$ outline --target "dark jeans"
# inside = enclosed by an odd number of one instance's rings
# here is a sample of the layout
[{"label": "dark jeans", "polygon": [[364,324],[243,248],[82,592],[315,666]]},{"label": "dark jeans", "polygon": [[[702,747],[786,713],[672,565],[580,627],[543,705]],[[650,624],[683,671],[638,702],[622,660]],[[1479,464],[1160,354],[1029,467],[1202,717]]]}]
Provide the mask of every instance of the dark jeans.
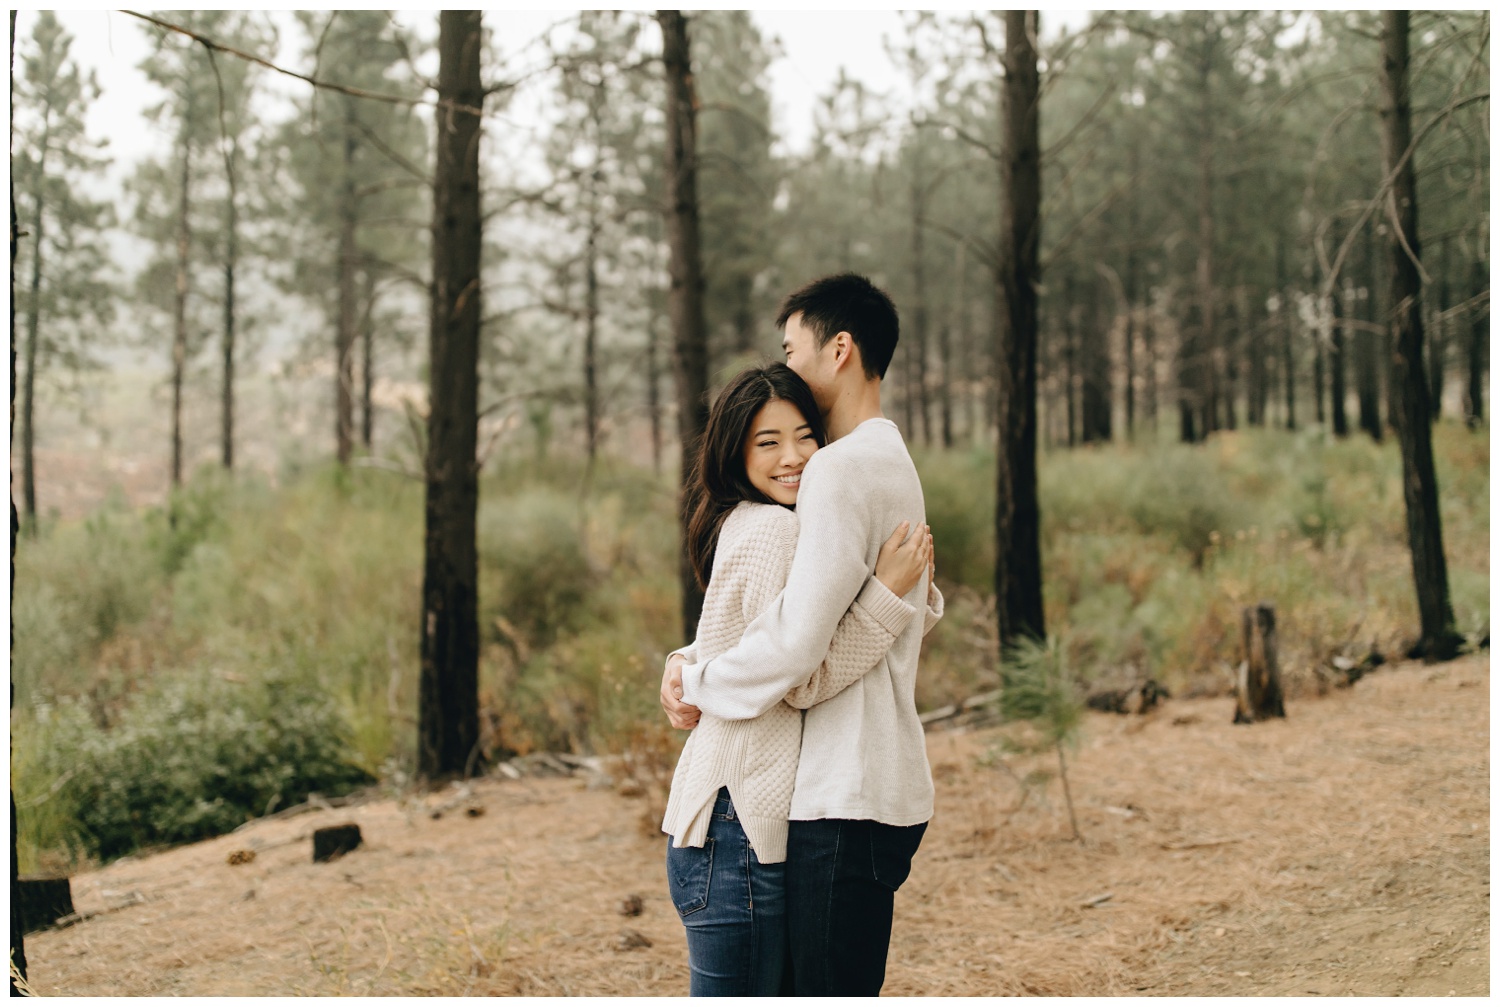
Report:
[{"label": "dark jeans", "polygon": [[925,832],[926,824],[904,827],[863,820],[790,821],[786,878],[787,926],[790,943],[792,991],[797,995],[877,995],[883,983],[892,924],[894,894],[910,873],[912,859]]},{"label": "dark jeans", "polygon": [[786,909],[784,889],[785,863],[761,865],[735,814],[727,789],[719,790],[704,848],[674,847],[668,839],[667,874],[670,895],[686,929],[690,970],[691,996],[771,996],[780,992],[786,960]]}]

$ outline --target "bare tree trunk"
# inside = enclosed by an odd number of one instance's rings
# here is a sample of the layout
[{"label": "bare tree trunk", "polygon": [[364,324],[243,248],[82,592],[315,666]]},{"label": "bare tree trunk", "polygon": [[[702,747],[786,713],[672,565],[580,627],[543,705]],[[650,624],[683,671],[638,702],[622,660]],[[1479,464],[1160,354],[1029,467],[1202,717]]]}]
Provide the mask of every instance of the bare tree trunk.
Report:
[{"label": "bare tree trunk", "polygon": [[[662,28],[667,90],[667,133],[666,172],[669,188],[667,230],[670,253],[671,292],[669,300],[674,332],[674,368],[677,386],[682,488],[690,484],[700,437],[707,420],[707,342],[703,303],[704,280],[701,253],[697,187],[696,106],[686,21],[680,11],[657,11],[657,19]],[[703,599],[686,552],[688,513],[680,496],[679,518],[681,533],[679,568],[684,635],[694,639]]]},{"label": "bare tree trunk", "polygon": [[1356,379],[1360,428],[1378,443],[1383,438],[1383,426],[1381,417],[1378,363],[1378,353],[1376,297],[1374,226],[1365,228],[1364,238],[1365,258],[1363,277],[1366,284],[1360,316],[1367,324],[1359,329],[1354,336]]},{"label": "bare tree trunk", "polygon": [[1198,243],[1195,271],[1199,321],[1192,371],[1192,390],[1196,395],[1202,419],[1197,437],[1184,435],[1184,441],[1201,439],[1217,428],[1217,398],[1216,365],[1217,339],[1214,298],[1214,256],[1215,224],[1213,203],[1214,159],[1211,76],[1212,62],[1208,33],[1210,29],[1205,19],[1198,63],[1200,100],[1198,130]]},{"label": "bare tree trunk", "polygon": [[1313,376],[1315,397],[1315,421],[1320,425],[1326,421],[1325,402],[1326,389],[1325,374],[1325,358],[1324,343],[1320,333],[1315,333],[1314,372]]},{"label": "bare tree trunk", "polygon": [[1345,381],[1346,374],[1345,355],[1346,335],[1344,321],[1346,297],[1341,276],[1335,282],[1330,303],[1331,325],[1331,349],[1329,357],[1330,397],[1333,434],[1338,437],[1346,437],[1349,432],[1346,408],[1347,391]]},{"label": "bare tree trunk", "polygon": [[1103,318],[1100,286],[1096,281],[1093,296],[1088,299],[1088,306],[1080,309],[1086,319],[1081,330],[1082,369],[1081,406],[1081,439],[1083,443],[1108,442],[1112,437],[1112,400],[1110,384],[1111,369],[1108,348],[1108,325]]},{"label": "bare tree trunk", "polygon": [[466,108],[481,108],[485,96],[480,74],[482,43],[480,11],[444,11],[440,12],[438,99],[449,107],[438,109],[434,195],[432,307],[430,345],[430,399],[426,474],[425,548],[419,701],[418,775],[428,780],[471,773],[479,754],[476,516],[478,499],[477,418],[482,232],[479,167],[481,119]]},{"label": "bare tree trunk", "polygon": [[946,449],[953,447],[954,439],[952,397],[954,388],[952,364],[952,344],[955,333],[962,339],[962,323],[965,294],[965,246],[961,240],[955,243],[955,257],[954,272],[955,292],[950,307],[949,317],[939,330],[940,393],[938,397],[940,429],[942,446]]},{"label": "bare tree trunk", "polygon": [[224,469],[232,469],[234,461],[234,397],[236,322],[235,283],[238,247],[237,220],[237,189],[234,165],[238,152],[238,142],[236,138],[226,161],[226,175],[228,187],[226,218],[224,277],[225,284],[224,319],[224,331],[222,355],[221,424],[221,461]]},{"label": "bare tree trunk", "polygon": [[[10,980],[10,996],[18,995],[16,975],[24,982],[28,975],[24,939],[24,925],[20,917],[17,846],[17,812],[12,784],[10,803],[10,959],[14,970]],[[19,242],[19,231],[13,175],[10,182],[11,221],[10,344],[10,429],[14,432],[17,352],[15,306],[16,281],[15,268]],[[10,556],[10,575],[11,597],[15,598],[15,552],[19,529],[19,522],[13,494],[13,477],[12,473]],[[10,15],[10,57],[11,71],[10,136],[14,138],[14,59],[17,11],[11,10]],[[14,709],[14,682],[12,678],[10,705]],[[13,139],[11,153],[14,162]]]},{"label": "bare tree trunk", "polygon": [[[921,145],[919,141],[914,154],[914,163],[911,194],[913,213],[911,243],[914,293],[912,357],[915,400],[922,444],[932,444],[927,382],[928,311],[925,266],[925,182],[922,170]],[[915,441],[919,431],[913,427],[910,432]]]},{"label": "bare tree trunk", "polygon": [[599,180],[591,175],[589,216],[585,255],[585,333],[583,353],[586,456],[591,465],[596,459],[598,447],[600,415],[597,376],[597,347],[599,318],[598,239],[600,228],[597,185]]},{"label": "bare tree trunk", "polygon": [[181,485],[183,464],[182,404],[188,341],[186,308],[189,287],[190,219],[191,145],[187,135],[189,114],[184,116],[177,236],[177,265],[175,283],[174,322],[174,338],[172,354],[172,458],[171,479],[173,487]]},{"label": "bare tree trunk", "polygon": [[[1487,304],[1481,305],[1477,303],[1469,309],[1471,325],[1467,357],[1467,384],[1465,398],[1465,422],[1470,430],[1483,426],[1485,413],[1484,391],[1485,387],[1484,378],[1488,345],[1488,319],[1490,310]],[[1477,300],[1487,287],[1487,275],[1482,262],[1476,259],[1472,267],[1470,289],[1471,297]]]},{"label": "bare tree trunk", "polygon": [[354,172],[354,160],[357,143],[355,136],[353,98],[345,97],[346,116],[343,151],[344,172],[340,204],[340,223],[337,278],[338,296],[338,320],[335,349],[335,411],[337,460],[340,465],[348,465],[353,449],[353,351],[357,321],[357,307],[355,290],[357,209]]},{"label": "bare tree trunk", "polygon": [[1431,419],[1435,422],[1440,418],[1442,398],[1445,380],[1446,351],[1448,322],[1446,316],[1451,304],[1450,263],[1450,240],[1445,238],[1442,242],[1440,260],[1437,303],[1432,314],[1433,318],[1431,337],[1428,350],[1429,403],[1431,411]]},{"label": "bare tree trunk", "polygon": [[1146,405],[1147,415],[1151,423],[1153,437],[1159,430],[1159,410],[1157,372],[1158,362],[1152,318],[1151,293],[1148,285],[1143,308],[1141,336],[1145,355],[1146,377]]},{"label": "bare tree trunk", "polygon": [[[653,472],[660,474],[661,469],[663,441],[662,430],[662,407],[660,399],[659,378],[657,310],[654,306],[647,327],[646,363],[647,395],[647,404],[650,427]],[[655,301],[656,291],[651,297]]]},{"label": "bare tree trunk", "polygon": [[1442,537],[1438,492],[1431,447],[1430,416],[1422,362],[1421,282],[1417,263],[1420,253],[1414,156],[1408,156],[1411,143],[1409,75],[1409,11],[1384,11],[1383,15],[1381,112],[1386,170],[1395,178],[1385,207],[1390,227],[1391,302],[1395,344],[1391,360],[1391,379],[1398,407],[1395,417],[1401,447],[1408,532],[1421,625],[1421,640],[1415,648],[1428,662],[1454,658],[1462,641],[1455,630]]},{"label": "bare tree trunk", "polygon": [[1279,318],[1282,340],[1282,363],[1285,405],[1285,429],[1296,430],[1295,403],[1295,367],[1293,338],[1294,330],[1294,317],[1290,294],[1287,287],[1285,267],[1285,242],[1278,238],[1276,258],[1276,276]]},{"label": "bare tree trunk", "polygon": [[46,117],[41,148],[36,169],[37,181],[31,236],[33,248],[30,294],[27,312],[26,371],[22,402],[22,439],[24,528],[33,536],[37,531],[37,509],[35,479],[35,440],[34,436],[35,378],[39,353],[40,291],[43,264],[44,206],[41,194],[50,139],[50,105],[43,111]]},{"label": "bare tree trunk", "polygon": [[361,315],[361,360],[362,370],[361,393],[361,443],[366,452],[372,451],[373,441],[373,394],[374,372],[373,351],[376,297],[376,278],[373,270],[367,267],[363,270],[364,287],[362,300],[363,308]]},{"label": "bare tree trunk", "polygon": [[1040,513],[1037,491],[1037,289],[1040,278],[1041,184],[1039,130],[1038,11],[1007,11],[1004,94],[1004,153],[1002,172],[1001,274],[997,292],[999,403],[999,462],[997,466],[996,551],[996,592],[1001,648],[1014,645],[1023,637],[1045,640],[1040,549]]}]

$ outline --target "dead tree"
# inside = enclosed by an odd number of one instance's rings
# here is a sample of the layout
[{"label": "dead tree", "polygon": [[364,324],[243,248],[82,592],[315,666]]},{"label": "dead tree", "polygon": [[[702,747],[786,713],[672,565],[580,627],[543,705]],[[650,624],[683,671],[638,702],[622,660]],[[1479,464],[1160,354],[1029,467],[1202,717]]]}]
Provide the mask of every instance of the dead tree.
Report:
[{"label": "dead tree", "polygon": [[478,494],[477,435],[482,226],[479,165],[481,119],[473,110],[481,108],[485,95],[479,74],[482,43],[480,11],[444,11],[440,15],[437,127],[430,344],[430,405],[426,462],[425,546],[418,729],[418,775],[428,779],[467,774],[479,740],[476,517]]},{"label": "dead tree", "polygon": [[1242,611],[1242,641],[1244,660],[1240,666],[1236,686],[1236,707],[1233,724],[1247,724],[1276,717],[1285,718],[1284,702],[1277,657],[1275,614],[1274,607],[1266,602]]}]

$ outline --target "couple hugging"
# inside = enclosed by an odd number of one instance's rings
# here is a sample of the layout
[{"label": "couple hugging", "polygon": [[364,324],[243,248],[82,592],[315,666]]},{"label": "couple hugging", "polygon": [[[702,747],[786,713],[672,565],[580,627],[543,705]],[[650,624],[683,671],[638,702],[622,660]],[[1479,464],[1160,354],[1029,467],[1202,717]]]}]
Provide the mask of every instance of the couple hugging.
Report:
[{"label": "couple hugging", "polygon": [[896,425],[881,414],[881,383],[898,341],[898,314],[889,297],[863,277],[845,274],[821,279],[788,296],[778,316],[787,361],[744,371],[727,384],[712,406],[687,495],[691,516],[685,549],[705,595],[696,641],[668,657],[660,699],[673,727],[692,730],[674,774],[664,822],[669,892],[686,928],[692,995],[875,995],[883,983],[895,899],[933,811],[933,788],[913,693],[921,639],[942,614],[942,597],[932,585],[932,550],[919,478]]}]

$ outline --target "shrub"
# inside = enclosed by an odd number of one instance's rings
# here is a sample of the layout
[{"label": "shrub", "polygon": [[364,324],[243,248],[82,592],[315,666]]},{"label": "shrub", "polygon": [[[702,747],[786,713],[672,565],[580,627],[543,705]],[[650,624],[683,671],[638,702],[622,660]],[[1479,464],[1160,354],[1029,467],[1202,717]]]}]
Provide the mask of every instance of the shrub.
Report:
[{"label": "shrub", "polygon": [[273,674],[258,682],[241,684],[201,672],[173,677],[137,694],[112,729],[100,730],[92,724],[80,704],[65,701],[39,718],[50,721],[46,742],[47,760],[35,770],[55,775],[56,799],[66,806],[75,825],[74,845],[108,861],[144,846],[188,842],[221,834],[258,815],[305,800],[310,793],[339,794],[373,781],[369,773],[347,761],[348,733],[327,695],[301,680]]},{"label": "shrub", "polygon": [[918,453],[916,460],[923,486],[927,523],[931,526],[938,572],[944,582],[964,585],[978,591],[993,592],[994,576],[995,463],[991,452],[976,449],[963,453]]},{"label": "shrub", "polygon": [[529,644],[542,647],[554,641],[561,632],[578,626],[599,573],[591,566],[580,532],[580,510],[577,498],[540,486],[482,505],[478,521],[478,537],[482,564],[496,573],[492,591],[482,591],[482,602],[489,613],[488,626],[498,614],[526,634]]}]

